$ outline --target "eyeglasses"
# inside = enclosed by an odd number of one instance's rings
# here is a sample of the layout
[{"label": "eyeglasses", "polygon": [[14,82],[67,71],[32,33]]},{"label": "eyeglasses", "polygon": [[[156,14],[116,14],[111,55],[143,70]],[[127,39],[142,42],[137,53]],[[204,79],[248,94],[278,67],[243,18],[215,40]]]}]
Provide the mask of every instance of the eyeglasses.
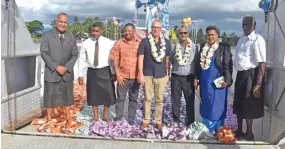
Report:
[{"label": "eyeglasses", "polygon": [[180,32],[181,36],[183,34],[188,34],[188,32]]},{"label": "eyeglasses", "polygon": [[152,26],[153,29],[161,29],[161,27],[156,26]]}]

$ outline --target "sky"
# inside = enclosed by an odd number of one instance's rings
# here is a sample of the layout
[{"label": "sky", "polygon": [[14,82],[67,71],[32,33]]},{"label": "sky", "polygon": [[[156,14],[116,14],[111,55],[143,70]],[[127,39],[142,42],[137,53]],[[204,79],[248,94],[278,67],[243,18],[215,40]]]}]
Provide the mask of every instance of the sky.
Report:
[{"label": "sky", "polygon": [[[169,16],[170,26],[180,25],[182,18],[189,17],[199,22],[199,27],[204,28],[209,25],[215,25],[220,28],[221,32],[225,32],[230,33],[234,32],[239,35],[242,34],[241,25],[242,17],[246,15],[253,15],[256,17],[257,25],[257,30],[262,28],[264,21],[264,13],[258,6],[259,0],[188,0],[170,0],[169,8],[170,14]],[[99,16],[102,20],[106,20],[106,17],[114,17],[126,19],[126,22],[130,22],[136,11],[135,4],[135,0],[16,0],[17,4],[24,21],[40,20],[45,25],[45,30],[50,29],[50,22],[55,19],[57,14],[61,12],[67,13],[70,17],[71,22],[75,16],[78,16],[80,20],[85,20],[83,18]],[[138,11],[139,12],[138,19],[144,22],[145,14],[143,11],[143,6]],[[146,2],[148,0],[139,0],[142,2]]]}]

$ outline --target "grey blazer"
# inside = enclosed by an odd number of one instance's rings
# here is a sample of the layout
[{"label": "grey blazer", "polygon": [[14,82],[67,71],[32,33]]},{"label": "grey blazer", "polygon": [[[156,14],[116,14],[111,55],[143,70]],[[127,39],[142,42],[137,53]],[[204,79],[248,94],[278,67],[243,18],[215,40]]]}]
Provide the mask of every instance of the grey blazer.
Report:
[{"label": "grey blazer", "polygon": [[[68,31],[64,33],[64,42],[62,45],[60,41],[58,32],[54,29],[50,31],[45,33],[44,32],[42,39],[40,49],[41,53],[41,57],[42,57],[45,63],[44,80],[48,82],[58,82],[62,79],[65,81],[70,81],[74,80],[74,75],[73,68],[78,57],[78,50],[75,36],[70,32],[68,32]],[[63,76],[59,74],[56,70],[56,68],[60,65],[65,66],[68,70]]]}]

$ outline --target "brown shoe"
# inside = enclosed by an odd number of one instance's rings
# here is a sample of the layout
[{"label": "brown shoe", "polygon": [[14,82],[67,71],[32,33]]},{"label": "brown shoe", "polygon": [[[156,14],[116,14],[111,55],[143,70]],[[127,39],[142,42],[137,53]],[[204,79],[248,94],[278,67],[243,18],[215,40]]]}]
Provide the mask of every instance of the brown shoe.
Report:
[{"label": "brown shoe", "polygon": [[158,129],[162,129],[163,128],[163,124],[161,123],[157,123],[156,125]]},{"label": "brown shoe", "polygon": [[147,128],[149,125],[149,123],[144,120],[142,123],[141,128],[144,129],[142,128]]}]

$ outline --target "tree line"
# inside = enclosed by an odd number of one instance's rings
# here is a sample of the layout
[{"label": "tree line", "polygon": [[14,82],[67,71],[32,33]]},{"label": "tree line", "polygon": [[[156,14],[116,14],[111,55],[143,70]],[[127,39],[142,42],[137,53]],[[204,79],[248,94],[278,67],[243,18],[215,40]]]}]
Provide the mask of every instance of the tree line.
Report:
[{"label": "tree line", "polygon": [[[237,36],[235,32],[228,34],[225,32],[223,32],[220,36],[220,37],[222,40],[222,41],[227,43],[234,47],[234,45],[235,47],[237,43],[239,39],[239,38],[238,34]],[[205,33],[204,33],[202,28],[199,28],[197,32],[197,43],[206,43],[207,39],[207,37]],[[190,34],[191,36],[191,33]]]},{"label": "tree line", "polygon": [[[112,24],[112,20],[107,21],[107,22],[103,21],[98,17],[92,18],[90,17],[86,18],[82,21],[81,22],[77,16],[75,16],[73,20],[73,23],[69,24],[68,29],[77,37],[81,38],[85,36],[89,33],[89,29],[91,25],[95,22],[102,22],[104,31],[103,35],[111,39],[116,39],[120,38],[122,31],[123,33],[123,28],[121,27],[116,26]],[[39,38],[41,37],[44,30],[44,27],[42,22],[38,20],[35,20],[30,22],[26,22],[26,25],[33,38]],[[228,42],[231,46],[235,46],[237,44],[239,37],[234,33],[227,34],[226,32],[223,32],[220,37],[221,37],[223,42]],[[197,43],[205,43],[207,38],[205,33],[204,33],[202,28],[199,28],[197,34]],[[54,20],[50,22],[50,26],[52,29],[55,25],[56,20]]]},{"label": "tree line", "polygon": [[[123,30],[122,27],[114,26],[116,25],[112,24],[112,20],[104,21],[103,21],[98,17],[92,18],[90,17],[86,18],[82,21],[81,22],[77,16],[75,16],[72,23],[68,25],[68,30],[73,33],[76,37],[81,38],[86,37],[89,32],[91,25],[96,22],[101,22],[103,26],[104,31],[103,35],[111,39],[116,39],[120,38],[121,34]],[[29,22],[25,22],[26,25],[33,38],[39,38],[41,37],[43,32],[44,32],[44,28],[43,23],[38,20],[36,20]],[[54,20],[50,22],[50,27],[53,28],[55,27],[56,21],[57,20]]]}]

